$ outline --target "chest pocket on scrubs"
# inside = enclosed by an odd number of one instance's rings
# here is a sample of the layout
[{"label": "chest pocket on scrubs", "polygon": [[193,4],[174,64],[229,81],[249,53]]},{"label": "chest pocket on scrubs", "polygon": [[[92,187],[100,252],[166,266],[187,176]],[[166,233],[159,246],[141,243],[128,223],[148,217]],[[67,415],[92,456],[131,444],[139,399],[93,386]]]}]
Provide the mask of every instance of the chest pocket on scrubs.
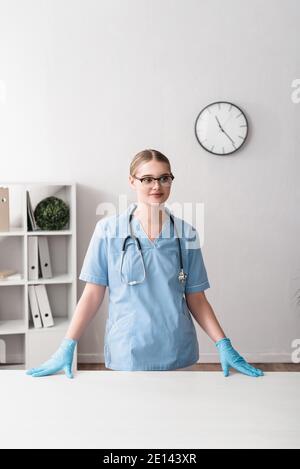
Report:
[{"label": "chest pocket on scrubs", "polygon": [[[134,240],[129,238],[126,243],[126,247],[123,259],[122,268],[122,282],[128,283],[134,281],[139,281],[143,279],[144,275],[144,271],[143,260],[139,250]],[[116,273],[118,273],[121,281],[121,271],[122,251],[120,247],[119,252],[113,252],[113,267]]]}]

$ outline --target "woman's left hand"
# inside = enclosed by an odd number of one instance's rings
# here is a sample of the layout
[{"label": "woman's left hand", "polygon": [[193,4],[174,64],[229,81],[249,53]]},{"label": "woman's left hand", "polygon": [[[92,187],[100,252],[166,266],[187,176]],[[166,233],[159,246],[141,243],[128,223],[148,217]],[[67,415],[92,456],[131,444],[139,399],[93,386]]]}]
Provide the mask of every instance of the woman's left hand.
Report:
[{"label": "woman's left hand", "polygon": [[225,377],[229,376],[229,370],[230,366],[240,372],[244,374],[248,375],[252,377],[258,377],[264,375],[263,371],[248,364],[242,356],[232,347],[231,342],[229,338],[224,338],[218,341],[214,344],[217,346],[220,356],[220,360],[223,371]]}]

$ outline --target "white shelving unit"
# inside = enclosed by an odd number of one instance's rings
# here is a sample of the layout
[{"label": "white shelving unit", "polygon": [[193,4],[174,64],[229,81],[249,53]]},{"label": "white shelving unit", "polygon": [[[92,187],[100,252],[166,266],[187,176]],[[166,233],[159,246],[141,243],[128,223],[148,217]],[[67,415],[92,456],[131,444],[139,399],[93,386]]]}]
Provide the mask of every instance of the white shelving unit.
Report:
[{"label": "white shelving unit", "polygon": [[[10,211],[10,231],[0,231],[0,270],[13,269],[20,273],[20,279],[0,280],[0,369],[27,369],[38,365],[49,358],[57,349],[66,332],[77,304],[77,271],[76,248],[76,184],[46,183],[9,183],[0,181],[0,186],[9,187]],[[65,201],[70,209],[70,221],[65,230],[53,231],[28,231],[27,220],[27,205],[26,194],[29,190],[33,211],[39,202],[46,197],[53,195]],[[47,236],[53,276],[48,279],[28,280],[28,236]],[[31,315],[28,294],[28,285],[45,284],[54,320],[54,326],[46,328],[34,328]],[[77,369],[77,350],[74,352],[73,370]]]}]

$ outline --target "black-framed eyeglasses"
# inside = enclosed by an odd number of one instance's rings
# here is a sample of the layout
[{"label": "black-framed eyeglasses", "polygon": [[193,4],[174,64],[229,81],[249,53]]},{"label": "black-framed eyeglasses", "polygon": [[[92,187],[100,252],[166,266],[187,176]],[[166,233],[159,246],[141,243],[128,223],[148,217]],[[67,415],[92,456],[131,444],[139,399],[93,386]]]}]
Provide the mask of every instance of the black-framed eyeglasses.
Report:
[{"label": "black-framed eyeglasses", "polygon": [[163,186],[169,186],[171,185],[174,178],[175,178],[173,174],[169,174],[171,175],[163,175],[158,178],[147,176],[140,178],[133,176],[134,178],[140,180],[143,186],[147,186],[151,187],[151,185],[154,185],[156,180]]}]

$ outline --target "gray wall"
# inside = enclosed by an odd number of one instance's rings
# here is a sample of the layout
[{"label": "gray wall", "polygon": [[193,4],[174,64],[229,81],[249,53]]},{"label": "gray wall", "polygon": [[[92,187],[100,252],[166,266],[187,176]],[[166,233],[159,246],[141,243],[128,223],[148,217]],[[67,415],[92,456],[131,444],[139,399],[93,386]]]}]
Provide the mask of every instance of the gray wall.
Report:
[{"label": "gray wall", "polygon": [[[128,185],[129,162],[135,153],[145,148],[157,148],[170,157],[176,180],[169,202],[205,202],[205,237],[202,249],[211,285],[206,293],[225,331],[241,354],[254,361],[291,361],[292,340],[300,338],[300,310],[294,294],[300,288],[299,221],[299,128],[300,104],[291,100],[293,80],[299,77],[299,26],[300,4],[295,0],[253,0],[249,3],[241,0],[96,0],[6,1],[0,0],[0,131],[1,181],[77,180],[78,185],[78,275],[95,224],[99,217],[96,211],[99,203],[108,201],[118,206],[119,194],[126,194],[129,202],[135,199]],[[211,156],[200,147],[193,134],[194,121],[201,108],[214,100],[227,100],[242,106],[250,122],[250,138],[241,151],[230,157]],[[102,308],[80,340],[79,360],[88,362],[102,360],[103,338],[108,302],[107,293]],[[217,360],[214,344],[198,326],[202,362]],[[84,286],[79,280],[79,295]]]}]

